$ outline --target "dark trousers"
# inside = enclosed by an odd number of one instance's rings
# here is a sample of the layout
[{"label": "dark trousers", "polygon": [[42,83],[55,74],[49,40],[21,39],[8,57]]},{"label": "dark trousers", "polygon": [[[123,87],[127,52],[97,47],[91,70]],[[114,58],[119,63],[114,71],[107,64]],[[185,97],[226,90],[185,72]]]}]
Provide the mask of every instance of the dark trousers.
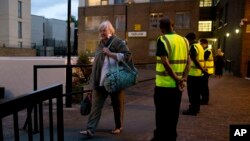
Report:
[{"label": "dark trousers", "polygon": [[197,113],[200,111],[200,96],[202,92],[203,82],[203,77],[201,76],[188,76],[187,83],[187,88],[189,100],[190,104],[189,109],[190,112]]},{"label": "dark trousers", "polygon": [[203,78],[203,83],[202,81],[203,86],[202,90],[203,92],[201,94],[201,102],[204,103],[208,103],[209,99],[209,88],[208,84],[209,80],[209,75],[204,75]]},{"label": "dark trousers", "polygon": [[180,107],[182,92],[177,88],[171,88],[155,87],[154,100],[156,111],[155,117],[156,121],[156,128],[154,132],[154,141],[176,141],[177,134],[176,130],[179,116]]}]

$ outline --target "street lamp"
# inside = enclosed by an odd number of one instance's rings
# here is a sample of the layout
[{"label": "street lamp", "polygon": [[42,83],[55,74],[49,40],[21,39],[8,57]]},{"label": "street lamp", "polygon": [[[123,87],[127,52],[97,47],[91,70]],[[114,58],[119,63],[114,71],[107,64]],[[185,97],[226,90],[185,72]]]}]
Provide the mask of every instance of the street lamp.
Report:
[{"label": "street lamp", "polygon": [[[67,59],[66,76],[66,93],[68,93],[72,92],[72,75],[71,58],[71,48],[70,37],[71,29],[70,31],[71,15],[71,0],[68,0],[68,15],[67,19],[68,17],[67,28],[67,44],[68,48],[66,49],[68,49],[67,54]],[[70,95],[68,96],[66,96],[66,107],[71,107],[72,105],[72,96]]]}]

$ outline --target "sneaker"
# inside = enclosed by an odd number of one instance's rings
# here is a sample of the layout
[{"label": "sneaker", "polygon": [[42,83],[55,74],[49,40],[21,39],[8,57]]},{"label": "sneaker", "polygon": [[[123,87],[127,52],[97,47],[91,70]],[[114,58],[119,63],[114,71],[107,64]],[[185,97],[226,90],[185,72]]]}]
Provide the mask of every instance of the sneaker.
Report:
[{"label": "sneaker", "polygon": [[81,129],[80,134],[90,137],[93,137],[94,135],[94,133],[92,131],[88,130],[82,130]]}]

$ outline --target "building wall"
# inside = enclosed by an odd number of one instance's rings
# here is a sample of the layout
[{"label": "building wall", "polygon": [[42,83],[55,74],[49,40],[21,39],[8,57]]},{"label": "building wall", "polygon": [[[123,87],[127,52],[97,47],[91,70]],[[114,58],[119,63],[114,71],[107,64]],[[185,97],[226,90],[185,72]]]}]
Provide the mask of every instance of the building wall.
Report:
[{"label": "building wall", "polygon": [[36,50],[31,48],[6,48],[0,47],[0,56],[9,56],[7,57],[16,56],[36,56]]},{"label": "building wall", "polygon": [[7,45],[8,45],[9,40],[8,36],[9,38],[8,28],[9,30],[9,23],[8,16],[7,16],[9,12],[8,13],[9,9],[8,11],[9,7],[6,5],[9,5],[8,3],[10,2],[8,1],[4,0],[6,1],[0,1],[0,26],[1,24],[0,33],[0,47]]},{"label": "building wall", "polygon": [[[232,0],[221,0],[218,5],[217,8],[218,13],[217,18],[217,20],[222,9],[226,10],[226,5],[228,5],[226,21],[222,20],[221,22],[221,26],[219,26],[215,29],[214,36],[218,38],[218,48],[220,48],[223,50],[225,59],[226,61],[226,70],[227,70],[233,73],[234,75],[239,76],[243,76],[245,75],[241,73],[241,69],[240,65],[242,60],[241,61],[242,49],[242,38],[243,34],[242,30],[239,26],[242,17],[244,17],[243,13],[244,9],[244,1]],[[240,29],[240,33],[236,35],[235,31],[236,29]],[[230,35],[228,38],[226,35],[228,32]]]},{"label": "building wall", "polygon": [[49,30],[52,32],[47,32],[50,34],[47,34],[46,38],[50,38],[58,40],[63,40],[64,42],[67,38],[67,22],[62,20],[54,19],[48,19],[47,22],[48,27],[49,25]]},{"label": "building wall", "polygon": [[43,46],[43,39],[45,38],[44,27],[46,20],[43,16],[40,16],[32,15],[31,22],[32,20],[32,26],[31,33],[32,35],[31,40],[33,45],[38,46]]},{"label": "building wall", "polygon": [[[1,8],[0,17],[1,26],[0,35],[0,43],[2,47],[4,43],[6,47],[18,47],[18,42],[22,42],[23,49],[24,48],[30,48],[31,46],[31,24],[30,20],[31,20],[30,16],[30,12],[31,4],[30,0],[20,0],[22,3],[22,18],[18,18],[18,1],[14,0],[10,0],[6,1],[7,0],[4,0],[0,1],[0,10]],[[18,22],[22,22],[22,37],[20,40],[18,37]]]},{"label": "building wall", "polygon": [[249,0],[245,0],[244,15],[244,16],[240,18],[245,19],[247,19],[248,20],[243,23],[245,24],[241,26],[241,30],[243,35],[242,41],[242,45],[243,49],[242,48],[241,63],[241,73],[245,78],[246,76],[250,78],[250,29],[247,30],[247,26],[249,26],[250,28],[250,2]]},{"label": "building wall", "polygon": [[[176,12],[183,12],[190,11],[190,20],[191,18],[190,28],[186,29],[180,29],[175,31],[184,36],[189,32],[195,32],[196,34],[198,23],[199,12],[198,5],[198,1],[174,1],[176,2],[170,1],[172,2],[145,3],[135,3],[128,5],[127,10],[127,26],[128,32],[135,32],[135,25],[137,24],[141,25],[140,31],[146,32],[148,36],[144,37],[128,37],[128,43],[127,41],[128,46],[133,54],[134,60],[137,63],[155,63],[155,48],[150,47],[149,45],[152,41],[156,41],[157,37],[161,34],[159,28],[155,29],[150,29],[149,26],[150,17],[150,13],[156,13],[161,12],[164,16],[168,16],[174,20]],[[109,5],[107,6],[82,7],[79,7],[79,11],[78,13],[79,17],[78,34],[79,39],[78,42],[78,46],[79,52],[84,52],[86,49],[86,42],[89,40],[95,40],[98,44],[98,31],[86,31],[84,28],[85,25],[84,20],[86,16],[108,16],[108,19],[114,24],[114,15],[125,15],[125,5]],[[125,30],[118,30],[116,33],[120,38],[125,39]]]},{"label": "building wall", "polygon": [[[45,48],[48,52],[52,52],[51,53],[41,54],[39,55],[48,55],[49,54],[53,56],[54,55],[53,51],[55,46],[56,47],[62,47],[66,48],[67,38],[67,25],[66,21],[55,19],[46,19],[45,17],[41,16],[32,15],[32,45],[38,49],[44,50]],[[73,37],[74,31],[72,26],[71,32],[72,32],[71,38],[72,43],[74,40],[74,35]],[[46,51],[42,51],[40,52],[44,52]]]}]

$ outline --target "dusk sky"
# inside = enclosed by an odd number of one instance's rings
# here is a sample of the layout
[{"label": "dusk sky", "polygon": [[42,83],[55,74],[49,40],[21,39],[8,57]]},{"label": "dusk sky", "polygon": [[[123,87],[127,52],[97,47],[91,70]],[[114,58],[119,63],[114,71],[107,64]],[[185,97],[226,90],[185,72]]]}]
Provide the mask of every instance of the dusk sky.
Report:
[{"label": "dusk sky", "polygon": [[[50,19],[51,18],[63,20],[67,20],[68,4],[68,0],[31,0],[31,14],[34,15],[43,16]],[[78,4],[79,0],[71,0],[71,15],[76,17],[77,19],[78,13]]]}]

